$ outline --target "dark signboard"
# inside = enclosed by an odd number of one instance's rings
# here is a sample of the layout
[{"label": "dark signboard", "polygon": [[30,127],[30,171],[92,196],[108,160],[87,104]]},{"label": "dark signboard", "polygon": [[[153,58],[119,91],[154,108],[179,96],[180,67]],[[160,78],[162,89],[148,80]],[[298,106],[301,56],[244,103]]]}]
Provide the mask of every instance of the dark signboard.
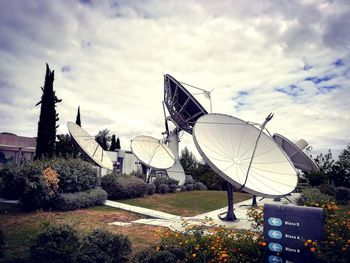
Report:
[{"label": "dark signboard", "polygon": [[320,241],[323,235],[323,209],[319,208],[288,205],[284,205],[264,204],[264,239],[266,240],[268,249],[267,262],[272,263],[292,263],[317,262],[314,256],[310,253],[309,248],[304,246],[305,241],[309,239]]}]

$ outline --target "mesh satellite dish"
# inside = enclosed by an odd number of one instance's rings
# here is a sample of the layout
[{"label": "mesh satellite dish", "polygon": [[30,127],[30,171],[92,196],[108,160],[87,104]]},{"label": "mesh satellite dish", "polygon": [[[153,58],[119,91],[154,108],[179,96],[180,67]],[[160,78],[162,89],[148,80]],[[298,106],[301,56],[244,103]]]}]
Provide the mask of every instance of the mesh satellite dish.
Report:
[{"label": "mesh satellite dish", "polygon": [[306,172],[319,172],[319,169],[315,162],[305,153],[302,151],[309,145],[306,141],[302,139],[295,143],[295,144],[283,136],[279,134],[276,133],[272,136],[275,141],[282,149],[288,156],[296,168]]},{"label": "mesh satellite dish", "polygon": [[169,168],[173,166],[175,162],[175,157],[171,150],[160,140],[154,138],[149,136],[136,136],[131,142],[131,149],[133,153],[137,158],[140,162],[149,167],[160,170],[164,170]]},{"label": "mesh satellite dish", "polygon": [[170,118],[176,127],[189,133],[192,134],[192,129],[197,119],[204,115],[208,113],[204,108],[191,94],[181,83],[167,73],[164,77],[164,102],[167,108],[170,115]]},{"label": "mesh satellite dish", "polygon": [[[286,195],[290,193],[295,189],[298,180],[296,171],[288,157],[274,141],[271,137],[264,133],[263,131],[267,122],[272,118],[272,114],[269,115],[259,129],[250,123],[228,115],[220,114],[209,114],[203,116],[197,120],[193,130],[193,136],[194,142],[200,154],[207,164],[218,174],[230,184],[253,195],[257,195],[265,197],[278,197]],[[233,213],[233,201],[230,205],[230,195],[234,196],[231,189],[231,194],[228,190],[229,198],[229,210],[227,214],[233,214],[233,219],[236,219]]]},{"label": "mesh satellite dish", "polygon": [[[179,158],[179,132],[182,130],[192,134],[192,130],[196,120],[207,113],[205,109],[183,85],[173,77],[168,74],[164,74],[164,96],[163,107],[165,119],[165,132],[163,133],[165,136],[164,140],[175,155],[176,163],[173,168],[167,169],[168,176],[177,180],[182,184],[185,182],[185,172],[178,160]],[[171,131],[169,131],[168,121],[170,120],[174,124],[176,128]],[[204,94],[204,95],[210,99],[210,92],[200,89]],[[165,106],[167,109],[170,116],[166,117]],[[189,85],[190,86],[196,88],[196,87]]]},{"label": "mesh satellite dish", "polygon": [[111,160],[99,144],[95,140],[95,138],[88,133],[82,128],[78,125],[72,122],[68,122],[67,125],[70,134],[73,139],[79,147],[83,154],[85,154],[95,163],[99,166],[109,170],[113,170],[113,163]]}]

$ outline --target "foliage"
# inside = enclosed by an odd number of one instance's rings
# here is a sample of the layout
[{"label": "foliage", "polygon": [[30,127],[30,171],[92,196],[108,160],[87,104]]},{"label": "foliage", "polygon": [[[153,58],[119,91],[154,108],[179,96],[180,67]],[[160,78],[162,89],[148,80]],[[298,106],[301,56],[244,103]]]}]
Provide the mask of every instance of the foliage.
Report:
[{"label": "foliage", "polygon": [[111,144],[109,150],[112,151],[116,151],[117,147],[116,149],[116,137],[113,133],[111,140]]},{"label": "foliage", "polygon": [[346,205],[348,202],[350,198],[350,189],[345,187],[337,187],[335,190],[334,195],[337,202],[337,204],[344,205]]},{"label": "foliage", "polygon": [[127,237],[119,234],[113,234],[104,230],[95,230],[89,235],[84,238],[81,246],[79,255],[78,262],[85,263],[96,263],[94,262],[113,263],[128,262],[131,252],[131,243]]},{"label": "foliage", "polygon": [[71,136],[68,134],[61,134],[56,136],[57,137],[55,149],[55,155],[60,157],[69,158],[75,158],[80,155],[79,154],[78,150],[75,147],[72,140]]},{"label": "foliage", "polygon": [[167,229],[160,232],[161,240],[160,244],[155,249],[155,253],[153,258],[162,257],[168,258],[174,255],[176,259],[182,262],[255,262],[263,262],[266,248],[266,243],[262,241],[262,236],[260,232],[246,231],[242,232],[232,228],[226,228],[223,226],[218,226],[206,219],[201,225],[189,225],[186,221],[182,224],[186,231],[180,232],[173,232]]},{"label": "foliage", "polygon": [[225,190],[226,188],[226,182],[218,175],[212,170],[210,166],[205,163],[198,163],[197,168],[193,171],[192,176],[194,180],[199,181],[205,184],[209,190]]},{"label": "foliage", "polygon": [[61,102],[63,100],[58,99],[53,89],[54,75],[54,71],[51,71],[48,64],[46,64],[46,71],[44,87],[41,88],[43,92],[41,99],[41,101],[36,104],[36,106],[41,104],[40,115],[38,125],[38,129],[36,151],[36,158],[41,158],[44,156],[51,158],[54,154],[55,143],[56,133],[56,123],[59,119],[55,108],[57,103]]},{"label": "foliage", "polygon": [[184,184],[185,186],[189,184],[194,184],[195,182],[195,181],[192,177],[191,175],[187,175],[185,176],[185,180]]},{"label": "foliage", "polygon": [[186,187],[186,191],[193,191],[194,189],[193,184],[187,184]]},{"label": "foliage", "polygon": [[3,255],[4,245],[5,245],[4,236],[2,229],[0,229],[0,257],[4,256]]},{"label": "foliage", "polygon": [[156,189],[156,188],[155,184],[151,183],[147,184],[147,194],[149,195],[153,195],[155,193]]},{"label": "foliage", "polygon": [[157,177],[156,179],[151,182],[154,184],[155,184],[157,192],[158,191],[160,191],[160,186],[161,184],[165,184],[169,186],[170,188],[170,185],[174,185],[172,184],[178,185],[179,181],[176,180],[172,178],[166,177]]},{"label": "foliage", "polygon": [[66,225],[59,225],[55,226],[51,225],[48,225],[40,232],[30,248],[30,255],[32,262],[44,262],[63,263],[76,262],[77,256],[77,251],[79,247],[79,238],[78,234],[76,230],[70,226]]},{"label": "foliage", "polygon": [[309,184],[309,185],[313,187],[322,185],[327,184],[328,184],[329,175],[326,174],[321,172],[308,172],[310,173],[305,173],[305,175],[304,175],[307,180]]},{"label": "foliage", "polygon": [[169,188],[168,184],[160,184],[159,188],[159,192],[162,194],[165,194],[169,192]]},{"label": "foliage", "polygon": [[110,147],[111,138],[110,131],[107,129],[103,129],[105,130],[100,130],[96,136],[95,137],[95,138],[97,142],[104,150],[108,150]]},{"label": "foliage", "polygon": [[191,151],[190,152],[186,146],[181,152],[180,161],[181,164],[184,169],[185,173],[190,174],[194,173],[193,172],[197,167],[198,162],[197,161],[195,157]]},{"label": "foliage", "polygon": [[20,167],[15,165],[12,165],[8,166],[4,169],[0,171],[0,177],[2,181],[2,183],[1,196],[7,199],[18,199],[23,191],[25,183],[26,178],[25,174],[21,173],[20,172]]},{"label": "foliage", "polygon": [[185,185],[181,185],[180,188],[181,192],[185,192],[186,190],[186,186]]},{"label": "foliage", "polygon": [[83,208],[90,207],[98,205],[103,205],[105,202],[107,198],[107,192],[101,189],[98,188],[85,191],[73,193],[60,194],[55,202],[55,208],[59,210],[66,211]]},{"label": "foliage", "polygon": [[140,197],[144,196],[146,192],[147,188],[147,184],[143,180],[131,175],[125,175],[109,174],[101,178],[101,186],[108,194],[108,198],[113,200],[126,199]]},{"label": "foliage", "polygon": [[264,224],[263,215],[263,207],[258,207],[256,208],[249,208],[247,212],[247,215],[251,224],[251,228],[256,231],[262,231],[263,229],[263,222]]},{"label": "foliage", "polygon": [[120,140],[118,136],[116,143],[116,149],[121,149]]},{"label": "foliage", "polygon": [[198,191],[207,190],[207,187],[201,182],[196,182],[195,185],[195,190],[200,190]]},{"label": "foliage", "polygon": [[345,187],[350,188],[350,144],[349,144],[346,149],[343,150],[338,157],[338,160],[333,167],[333,171],[332,178],[333,181],[336,186],[341,186]]},{"label": "foliage", "polygon": [[320,191],[322,193],[330,196],[334,196],[335,188],[333,185],[327,184],[322,184],[317,187]]},{"label": "foliage", "polygon": [[50,165],[60,174],[59,193],[70,193],[82,191],[95,188],[97,185],[98,179],[97,174],[97,170],[89,163],[77,158],[63,159],[65,158],[55,158],[49,161],[43,161],[43,165]]},{"label": "foliage", "polygon": [[81,123],[80,110],[80,106],[79,106],[77,111],[76,124],[80,126],[81,128]]},{"label": "foliage", "polygon": [[300,196],[297,200],[297,204],[299,205],[303,205],[312,206],[315,204],[317,204],[317,206],[321,206],[335,201],[333,197],[322,193],[320,191],[318,188],[307,188],[302,191]]},{"label": "foliage", "polygon": [[178,187],[178,185],[172,184],[169,186],[169,192],[172,193],[176,192],[176,191]]}]

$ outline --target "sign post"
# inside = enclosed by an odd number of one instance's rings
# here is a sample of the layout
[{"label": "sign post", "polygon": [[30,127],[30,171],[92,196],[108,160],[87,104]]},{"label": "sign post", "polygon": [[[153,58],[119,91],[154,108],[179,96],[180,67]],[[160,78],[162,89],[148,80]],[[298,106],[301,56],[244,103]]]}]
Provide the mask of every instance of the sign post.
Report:
[{"label": "sign post", "polygon": [[289,206],[284,205],[264,204],[264,238],[268,245],[267,263],[290,263],[317,262],[314,256],[304,245],[305,241],[309,239],[320,241],[322,240],[324,227],[323,224],[323,209],[311,207],[304,207],[288,205]]}]

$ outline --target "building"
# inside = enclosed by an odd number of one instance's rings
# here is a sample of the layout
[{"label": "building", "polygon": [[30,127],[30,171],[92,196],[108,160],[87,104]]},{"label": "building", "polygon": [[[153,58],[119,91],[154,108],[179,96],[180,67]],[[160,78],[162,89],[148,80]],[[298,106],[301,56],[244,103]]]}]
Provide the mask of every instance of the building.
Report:
[{"label": "building", "polygon": [[27,161],[32,161],[34,158],[36,147],[36,138],[18,136],[15,134],[4,132],[0,134],[0,170],[7,164],[20,164]]},{"label": "building", "polygon": [[118,149],[117,151],[106,151],[109,157],[116,166],[116,172],[126,174],[130,174],[133,172],[140,172],[141,170],[141,166],[138,160],[134,154],[130,151]]}]

